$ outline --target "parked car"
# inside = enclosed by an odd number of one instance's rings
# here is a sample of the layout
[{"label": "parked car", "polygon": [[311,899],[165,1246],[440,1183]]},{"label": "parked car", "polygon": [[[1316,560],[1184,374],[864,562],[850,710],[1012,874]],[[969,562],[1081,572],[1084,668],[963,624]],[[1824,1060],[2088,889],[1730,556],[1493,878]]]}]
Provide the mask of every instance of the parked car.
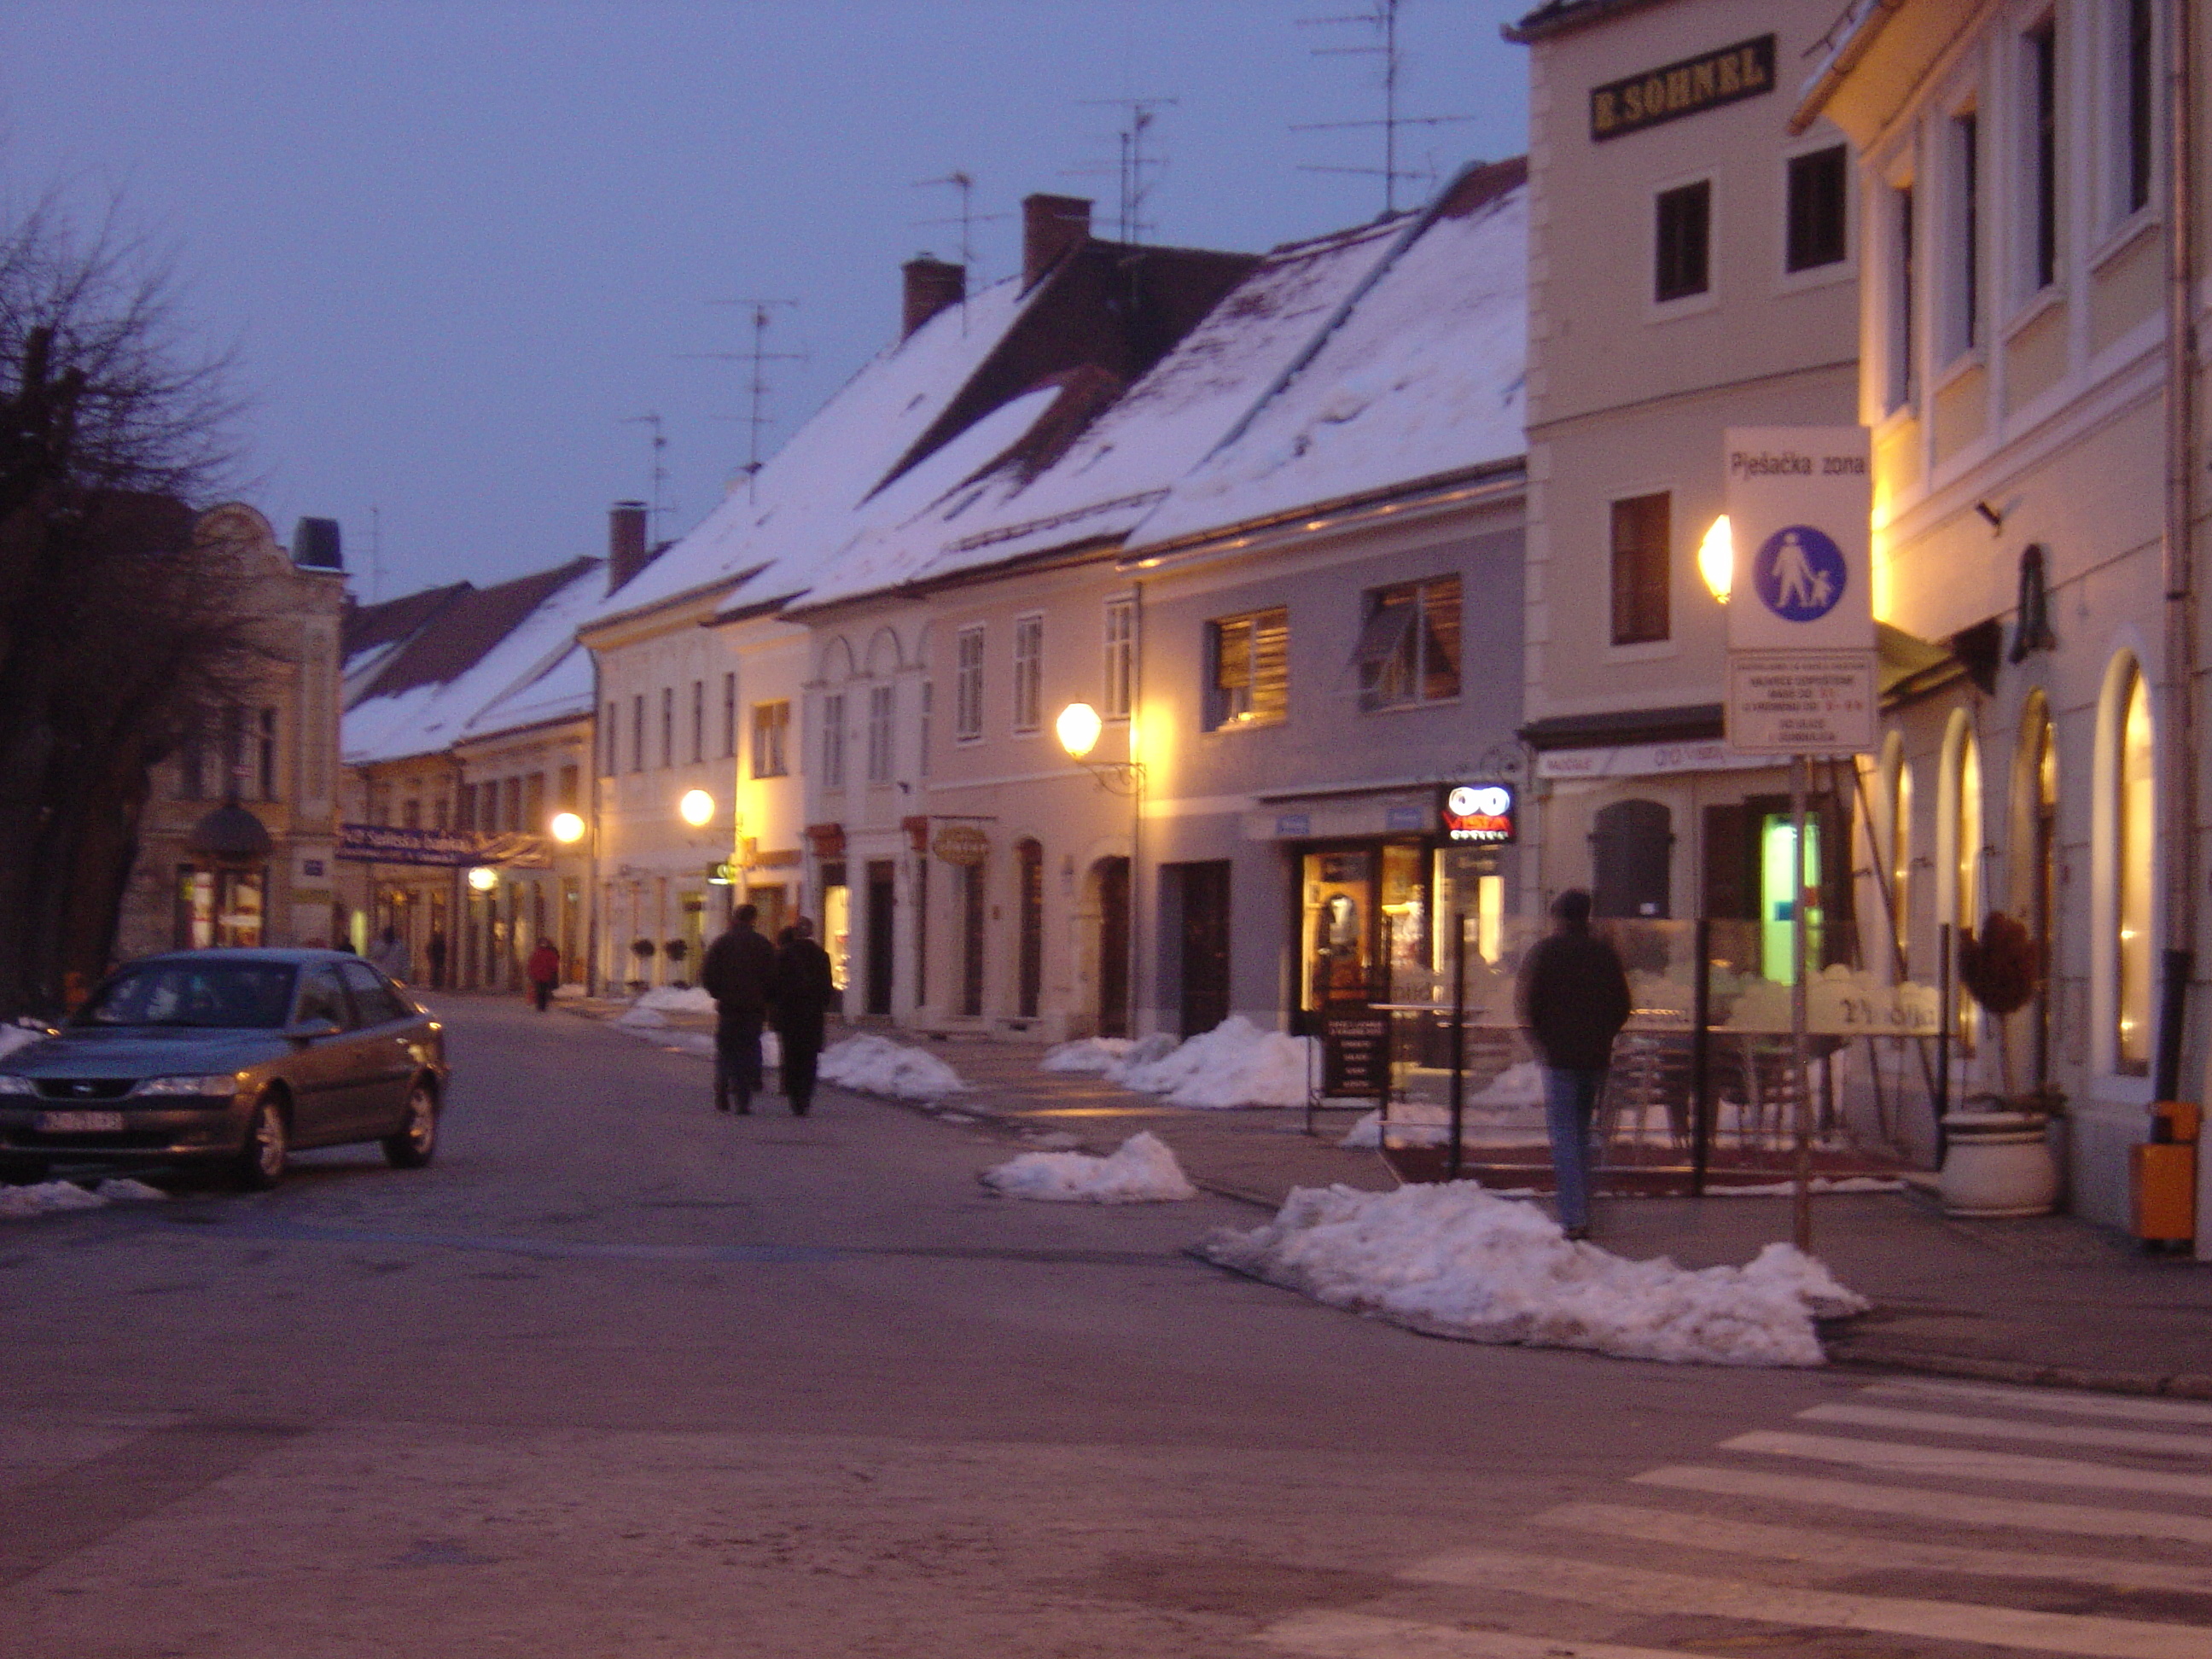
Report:
[{"label": "parked car", "polygon": [[293,1149],[378,1140],[392,1166],[418,1169],[433,1158],[449,1075],[440,1023],[375,966],[333,950],[239,949],[185,951],[141,959],[114,971],[54,1035],[0,1057],[0,1172],[35,1176],[53,1163],[227,1165],[246,1186],[266,1189],[280,1182]]}]

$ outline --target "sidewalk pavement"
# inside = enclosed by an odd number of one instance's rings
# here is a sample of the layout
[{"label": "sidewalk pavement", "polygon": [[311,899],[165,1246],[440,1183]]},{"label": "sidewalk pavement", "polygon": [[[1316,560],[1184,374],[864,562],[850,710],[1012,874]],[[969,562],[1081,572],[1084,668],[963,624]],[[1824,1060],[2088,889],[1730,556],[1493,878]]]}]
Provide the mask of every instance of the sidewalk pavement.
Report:
[{"label": "sidewalk pavement", "polygon": [[[2027,1384],[2212,1399],[2212,1264],[2146,1255],[2125,1235],[2066,1217],[1970,1221],[1945,1217],[1925,1189],[1898,1193],[1819,1195],[1814,1202],[1814,1248],[1844,1283],[1875,1302],[1875,1310],[1824,1331],[1832,1362]],[[1316,1136],[1305,1135],[1304,1111],[1196,1109],[1174,1107],[1090,1076],[1040,1072],[1037,1046],[965,1036],[932,1041],[894,1032],[949,1062],[971,1086],[924,1109],[991,1122],[1032,1146],[1044,1141],[1103,1153],[1138,1130],[1149,1130],[1171,1146],[1189,1178],[1200,1188],[1272,1212],[1293,1187],[1340,1184],[1380,1192],[1400,1184],[1377,1152],[1337,1146],[1352,1115],[1323,1114]],[[1607,1249],[1637,1259],[1664,1255],[1691,1267],[1746,1262],[1766,1243],[1790,1237],[1791,1210],[1787,1198],[1636,1198],[1600,1200],[1595,1237]],[[620,1005],[574,1006],[576,1012],[609,1017]],[[677,1016],[675,1028],[712,1024]]]}]

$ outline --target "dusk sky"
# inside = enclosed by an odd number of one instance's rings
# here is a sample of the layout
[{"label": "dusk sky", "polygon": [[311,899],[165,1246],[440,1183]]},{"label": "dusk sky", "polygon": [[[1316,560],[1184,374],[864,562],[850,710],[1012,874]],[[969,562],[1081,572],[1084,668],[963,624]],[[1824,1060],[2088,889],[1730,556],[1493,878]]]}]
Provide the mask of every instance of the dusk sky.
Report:
[{"label": "dusk sky", "polygon": [[[603,549],[607,505],[650,489],[649,411],[666,423],[664,537],[690,529],[745,460],[745,364],[712,357],[750,344],[746,311],[722,301],[779,299],[768,349],[804,357],[770,363],[765,455],[896,331],[900,264],[921,250],[957,258],[957,194],[917,182],[964,170],[976,189],[973,283],[1017,268],[1018,198],[1036,190],[1095,197],[1099,233],[1115,232],[1121,98],[1159,97],[1147,240],[1253,250],[1373,218],[1383,203],[1380,179],[1301,168],[1377,163],[1374,131],[1293,132],[1291,125],[1378,116],[1379,60],[1313,50],[1373,44],[1372,29],[1322,20],[1370,10],[1371,0],[876,0],[876,3],[338,3],[13,0],[0,17],[0,195],[12,211],[57,185],[90,216],[119,194],[125,222],[173,252],[188,316],[214,345],[237,347],[246,496],[287,536],[300,514],[339,518],[357,592],[387,596],[459,576],[490,580]],[[1523,7],[1483,0],[1402,0],[1401,111],[1476,118],[1406,131],[1407,155],[1442,172],[1525,148],[1525,55],[1498,33]]]}]

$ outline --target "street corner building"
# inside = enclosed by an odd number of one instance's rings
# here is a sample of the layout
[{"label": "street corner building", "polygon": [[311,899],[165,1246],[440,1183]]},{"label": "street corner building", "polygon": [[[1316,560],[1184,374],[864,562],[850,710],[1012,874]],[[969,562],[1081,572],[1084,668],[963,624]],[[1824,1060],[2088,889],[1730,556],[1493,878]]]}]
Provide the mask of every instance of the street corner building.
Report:
[{"label": "street corner building", "polygon": [[183,742],[153,770],[133,867],[119,915],[114,953],[120,960],[165,950],[214,946],[328,945],[333,939],[339,770],[337,747],[340,629],[346,599],[337,524],[326,519],[301,519],[289,550],[255,507],[232,501],[199,515],[193,538],[215,555],[253,646],[250,665],[220,704],[191,710]]}]

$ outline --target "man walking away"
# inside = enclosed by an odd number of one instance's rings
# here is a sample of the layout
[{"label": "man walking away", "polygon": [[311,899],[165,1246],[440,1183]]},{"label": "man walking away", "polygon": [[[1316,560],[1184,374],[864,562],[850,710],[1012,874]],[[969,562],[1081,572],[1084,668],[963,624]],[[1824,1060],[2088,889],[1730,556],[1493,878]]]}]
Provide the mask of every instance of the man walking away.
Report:
[{"label": "man walking away", "polygon": [[762,1085],[761,1035],[775,973],[775,948],[756,930],[757,907],[748,902],[736,908],[727,928],[709,947],[702,963],[700,982],[717,1004],[715,1103],[719,1111],[750,1112],[751,1097]]},{"label": "man walking away", "polygon": [[811,920],[802,917],[786,931],[787,937],[777,954],[774,988],[775,1021],[781,1045],[782,1086],[793,1115],[805,1115],[811,1107],[819,1054],[823,1044],[826,1011],[835,994],[830,958],[814,937]]},{"label": "man walking away", "polygon": [[547,1011],[553,992],[560,980],[562,963],[559,950],[550,939],[541,938],[526,962],[526,971],[532,990],[535,1008],[541,1013]]},{"label": "man walking away", "polygon": [[1625,970],[1611,945],[1589,932],[1590,896],[1581,889],[1561,892],[1552,905],[1555,930],[1528,951],[1518,985],[1519,1019],[1545,1071],[1547,1127],[1556,1176],[1558,1218],[1568,1239],[1589,1237],[1592,1121],[1609,1065],[1613,1042],[1632,1009]]}]

